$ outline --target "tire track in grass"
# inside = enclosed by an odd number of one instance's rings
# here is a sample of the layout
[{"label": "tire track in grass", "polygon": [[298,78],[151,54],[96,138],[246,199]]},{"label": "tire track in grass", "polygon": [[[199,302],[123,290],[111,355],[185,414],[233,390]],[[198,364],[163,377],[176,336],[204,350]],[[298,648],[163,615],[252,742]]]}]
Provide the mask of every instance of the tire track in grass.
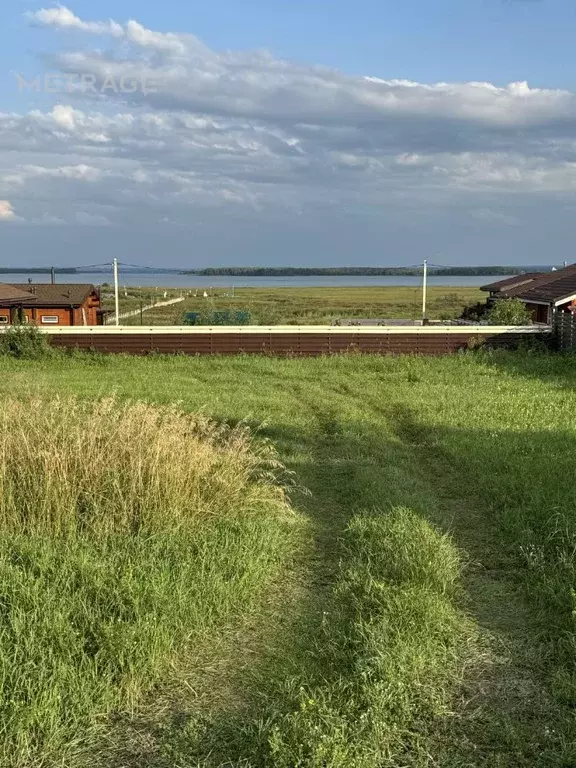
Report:
[{"label": "tire track in grass", "polygon": [[315,402],[317,428],[309,436],[311,455],[302,476],[313,492],[308,508],[316,535],[310,579],[313,596],[292,639],[300,646],[300,669],[296,678],[280,682],[283,697],[272,699],[272,720],[265,724],[266,748],[250,765],[280,768],[380,768],[404,765],[404,751],[418,752],[421,766],[427,765],[427,756],[419,749],[419,719],[434,718],[445,706],[449,672],[453,669],[465,625],[452,604],[451,592],[458,575],[458,556],[449,540],[440,536],[419,514],[397,505],[421,502],[431,489],[414,486],[409,467],[397,468],[405,456],[404,448],[369,421],[358,420],[358,413],[346,411],[347,387],[344,392],[323,391],[322,406]]},{"label": "tire track in grass", "polygon": [[[303,513],[295,538],[293,550],[279,575],[269,587],[256,610],[223,634],[218,647],[201,649],[188,670],[185,666],[172,682],[136,716],[130,716],[111,737],[112,749],[106,749],[97,765],[118,768],[191,768],[195,766],[246,766],[267,764],[269,748],[267,735],[259,732],[266,729],[266,712],[300,691],[293,691],[293,681],[303,676],[317,676],[318,672],[311,669],[317,662],[310,650],[324,620],[326,603],[338,568],[338,535],[346,522],[343,511],[319,492],[324,462],[318,461],[317,442],[323,440],[322,429],[304,431],[287,424],[260,430],[263,435],[274,440],[284,456],[293,456],[289,468],[297,472],[299,482],[307,488],[309,480],[316,492],[313,496],[300,495],[298,505]],[[331,490],[339,487],[343,472],[345,487],[352,481],[348,469],[340,467],[340,471],[332,475]]]},{"label": "tire track in grass", "polygon": [[466,555],[469,564],[464,575],[465,596],[464,607],[476,625],[477,637],[470,650],[464,671],[463,681],[455,701],[454,712],[429,733],[430,764],[450,768],[570,768],[576,764],[576,722],[573,712],[558,699],[550,688],[549,675],[542,658],[541,627],[535,610],[528,602],[522,588],[518,560],[509,553],[480,500],[465,492],[470,483],[443,453],[438,436],[419,421],[404,404],[388,409],[388,418],[398,436],[415,454],[414,464],[424,481],[434,482],[439,501],[433,518],[435,523],[449,532]]},{"label": "tire track in grass", "polygon": [[[281,423],[265,431],[285,456],[292,456],[291,467],[313,494],[298,504],[307,517],[293,558],[258,613],[214,653],[208,652],[204,665],[215,672],[190,684],[204,693],[181,697],[176,706],[162,707],[156,728],[145,730],[135,760],[115,763],[115,768],[223,768],[227,766],[290,768],[378,768],[405,765],[404,753],[418,756],[419,765],[427,765],[426,753],[420,745],[418,717],[433,718],[444,709],[447,670],[454,662],[455,649],[450,647],[457,619],[443,586],[428,588],[440,572],[427,572],[437,550],[452,552],[450,543],[439,538],[418,514],[394,508],[395,504],[421,501],[430,488],[414,488],[409,467],[398,468],[406,458],[406,450],[377,428],[344,411],[345,393],[323,393],[323,406],[310,400],[311,424],[306,428]],[[373,511],[377,503],[384,504],[385,512]]]}]

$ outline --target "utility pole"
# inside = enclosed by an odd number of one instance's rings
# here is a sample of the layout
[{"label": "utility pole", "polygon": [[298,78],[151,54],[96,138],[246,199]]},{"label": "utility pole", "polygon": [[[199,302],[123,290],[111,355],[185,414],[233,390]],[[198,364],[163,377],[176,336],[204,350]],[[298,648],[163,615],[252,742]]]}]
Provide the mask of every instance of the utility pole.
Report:
[{"label": "utility pole", "polygon": [[427,307],[427,276],[428,264],[427,260],[424,260],[423,267],[423,292],[422,313],[422,317],[423,325],[426,324],[427,319],[426,315]]},{"label": "utility pole", "polygon": [[119,324],[119,296],[118,273],[118,261],[116,257],[114,257],[113,260],[114,289],[115,297],[115,325],[118,326]]}]

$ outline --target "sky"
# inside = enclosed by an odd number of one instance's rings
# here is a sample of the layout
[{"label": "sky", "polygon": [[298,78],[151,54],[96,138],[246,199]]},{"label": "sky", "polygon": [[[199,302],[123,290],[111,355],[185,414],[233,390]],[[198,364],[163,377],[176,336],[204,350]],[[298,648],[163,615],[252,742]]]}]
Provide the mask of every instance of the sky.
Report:
[{"label": "sky", "polygon": [[78,0],[67,5],[50,5],[30,0],[3,0],[0,17],[0,266],[78,266],[107,262],[115,255],[123,262],[170,267],[241,266],[400,266],[428,261],[445,265],[534,264],[573,262],[576,201],[576,73],[573,50],[576,37],[576,7],[571,0],[311,0],[212,0],[209,4],[186,0]]}]

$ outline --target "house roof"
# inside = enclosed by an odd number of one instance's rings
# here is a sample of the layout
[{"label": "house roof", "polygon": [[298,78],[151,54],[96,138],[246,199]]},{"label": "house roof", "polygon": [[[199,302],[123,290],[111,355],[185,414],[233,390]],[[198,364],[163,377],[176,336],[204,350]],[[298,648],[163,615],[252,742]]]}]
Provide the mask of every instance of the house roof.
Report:
[{"label": "house roof", "polygon": [[30,299],[30,294],[13,285],[0,283],[0,302],[7,303],[19,303]]},{"label": "house roof", "polygon": [[552,304],[560,303],[576,296],[576,266],[573,271],[557,280],[533,287],[517,296],[528,301],[546,302]]},{"label": "house roof", "polygon": [[493,283],[481,286],[480,290],[493,293],[502,291],[506,289],[510,289],[518,286],[522,286],[527,284],[544,274],[548,275],[550,273],[534,272],[529,272],[515,275]]},{"label": "house roof", "polygon": [[38,283],[30,284],[14,284],[12,287],[24,293],[26,299],[20,299],[18,303],[35,305],[50,306],[56,307],[61,306],[69,307],[72,306],[81,306],[91,293],[95,291],[94,285],[74,283],[64,284]]},{"label": "house roof", "polygon": [[499,295],[506,298],[518,298],[528,302],[532,301],[551,304],[558,303],[576,296],[576,263],[562,269],[537,275],[529,281],[523,284],[506,287],[499,291]]}]

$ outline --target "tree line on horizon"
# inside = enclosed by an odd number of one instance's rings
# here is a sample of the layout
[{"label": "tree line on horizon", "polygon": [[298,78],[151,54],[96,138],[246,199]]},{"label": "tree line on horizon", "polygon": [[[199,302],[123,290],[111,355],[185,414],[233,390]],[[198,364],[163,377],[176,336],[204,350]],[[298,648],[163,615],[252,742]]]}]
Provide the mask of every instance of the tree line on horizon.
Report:
[{"label": "tree line on horizon", "polygon": [[[197,269],[156,268],[148,267],[142,269],[142,273],[174,273],[201,276],[258,277],[337,276],[422,276],[423,267],[213,267]],[[492,276],[521,274],[528,271],[546,271],[549,267],[491,265],[491,266],[429,267],[429,274],[436,276]],[[16,268],[0,267],[0,274],[50,274],[50,267],[22,267]],[[55,267],[55,274],[75,274],[84,271],[73,267]],[[93,268],[89,271],[95,274],[106,273],[110,270]],[[135,269],[125,269],[124,272],[137,273]]]},{"label": "tree line on horizon", "polygon": [[[423,267],[409,268],[383,267],[223,267],[213,267],[209,268],[183,271],[183,274],[202,276],[258,277],[323,276],[419,276],[423,274]],[[525,267],[497,266],[478,266],[476,267],[455,267],[429,268],[429,273],[438,276],[463,276],[504,275],[519,274],[531,268]]]}]

